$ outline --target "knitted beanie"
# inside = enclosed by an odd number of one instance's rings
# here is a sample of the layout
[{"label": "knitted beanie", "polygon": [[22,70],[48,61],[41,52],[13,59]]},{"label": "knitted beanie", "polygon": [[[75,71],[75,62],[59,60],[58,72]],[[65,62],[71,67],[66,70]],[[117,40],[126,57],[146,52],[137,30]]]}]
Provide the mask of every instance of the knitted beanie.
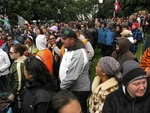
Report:
[{"label": "knitted beanie", "polygon": [[129,60],[125,62],[124,61],[122,68],[123,66],[123,80],[122,81],[125,86],[129,83],[136,80],[144,78],[147,78],[146,73],[140,66],[139,63],[138,63],[134,60]]},{"label": "knitted beanie", "polygon": [[99,63],[101,67],[102,70],[110,77],[115,77],[119,80],[117,81],[121,81],[122,77],[122,75],[120,71],[120,65],[117,60],[116,60],[112,57],[107,56],[105,57],[100,58]]},{"label": "knitted beanie", "polygon": [[139,28],[139,24],[136,22],[134,22],[133,25],[137,28]]}]

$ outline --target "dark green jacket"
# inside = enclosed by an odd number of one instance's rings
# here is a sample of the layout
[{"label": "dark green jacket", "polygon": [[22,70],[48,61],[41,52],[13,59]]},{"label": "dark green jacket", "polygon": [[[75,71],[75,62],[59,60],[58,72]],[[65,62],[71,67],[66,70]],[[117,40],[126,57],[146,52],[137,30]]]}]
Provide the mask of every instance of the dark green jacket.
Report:
[{"label": "dark green jacket", "polygon": [[24,66],[24,60],[27,58],[24,56],[20,57],[19,59],[14,61],[10,69],[10,73],[11,75],[10,80],[11,78],[10,83],[10,90],[11,94],[13,94],[15,96],[19,94],[23,93],[23,88],[25,84],[25,79],[23,70]]}]

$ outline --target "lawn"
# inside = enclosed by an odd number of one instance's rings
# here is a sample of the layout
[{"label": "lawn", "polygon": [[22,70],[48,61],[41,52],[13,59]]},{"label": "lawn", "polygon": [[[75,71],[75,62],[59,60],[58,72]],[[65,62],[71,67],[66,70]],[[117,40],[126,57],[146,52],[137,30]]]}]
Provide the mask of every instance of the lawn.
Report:
[{"label": "lawn", "polygon": [[99,48],[96,48],[95,51],[95,56],[92,62],[92,73],[91,80],[93,81],[94,76],[95,78],[96,72],[94,71],[96,71],[95,67],[96,67],[98,60],[102,57],[101,52]]}]

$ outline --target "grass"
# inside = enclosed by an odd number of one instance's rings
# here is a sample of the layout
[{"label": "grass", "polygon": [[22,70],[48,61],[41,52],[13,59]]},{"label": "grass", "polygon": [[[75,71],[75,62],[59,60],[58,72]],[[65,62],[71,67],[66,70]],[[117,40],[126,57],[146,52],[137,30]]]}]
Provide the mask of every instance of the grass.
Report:
[{"label": "grass", "polygon": [[100,48],[96,48],[95,51],[95,56],[92,62],[92,73],[91,80],[92,82],[96,74],[96,69],[95,68],[97,64],[99,59],[102,57],[101,53]]},{"label": "grass", "polygon": [[143,43],[144,42],[138,44],[138,50],[135,55],[136,55],[137,58],[140,62],[140,60],[142,53],[143,47]]}]

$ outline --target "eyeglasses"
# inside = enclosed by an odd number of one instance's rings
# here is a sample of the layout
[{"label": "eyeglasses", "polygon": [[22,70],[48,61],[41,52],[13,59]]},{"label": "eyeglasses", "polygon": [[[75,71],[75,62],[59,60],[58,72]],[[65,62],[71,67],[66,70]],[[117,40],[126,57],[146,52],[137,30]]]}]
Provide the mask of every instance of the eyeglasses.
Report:
[{"label": "eyeglasses", "polygon": [[48,39],[50,40],[54,40],[56,38],[50,38],[52,39]]},{"label": "eyeglasses", "polygon": [[11,52],[10,50],[9,54],[11,54],[11,55],[17,52]]},{"label": "eyeglasses", "polygon": [[7,39],[7,41],[12,41],[14,39]]}]

